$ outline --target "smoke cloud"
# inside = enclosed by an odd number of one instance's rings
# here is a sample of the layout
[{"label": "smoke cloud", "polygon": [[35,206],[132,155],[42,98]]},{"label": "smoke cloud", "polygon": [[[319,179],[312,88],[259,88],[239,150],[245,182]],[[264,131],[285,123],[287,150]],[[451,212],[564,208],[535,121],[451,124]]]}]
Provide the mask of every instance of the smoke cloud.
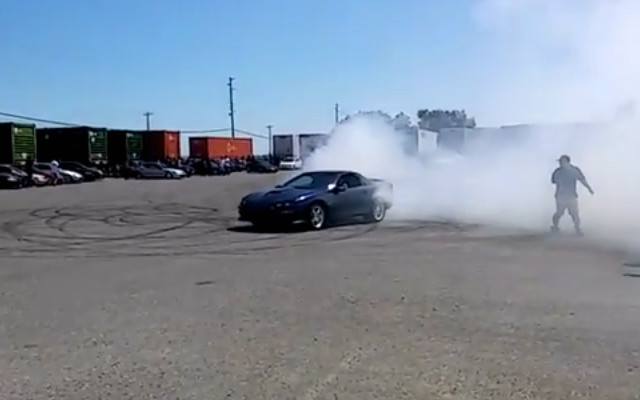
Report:
[{"label": "smoke cloud", "polygon": [[[555,205],[550,177],[559,156],[565,153],[581,168],[597,193],[592,198],[583,187],[579,189],[583,227],[589,237],[619,245],[636,246],[640,243],[640,216],[636,211],[640,202],[640,137],[635,109],[640,83],[640,55],[637,45],[640,41],[640,2],[633,0],[485,0],[477,3],[473,11],[479,27],[492,34],[500,68],[483,97],[482,111],[496,121],[535,122],[539,124],[519,129],[476,129],[470,134],[462,157],[438,150],[417,156],[407,156],[402,149],[402,137],[381,118],[373,116],[357,116],[335,128],[327,145],[311,155],[305,169],[343,168],[356,170],[368,176],[386,179],[394,184],[395,205],[388,218],[451,220],[522,230],[541,231],[549,228]],[[571,229],[570,217],[565,214],[561,228]],[[585,123],[571,125],[558,122]]]}]

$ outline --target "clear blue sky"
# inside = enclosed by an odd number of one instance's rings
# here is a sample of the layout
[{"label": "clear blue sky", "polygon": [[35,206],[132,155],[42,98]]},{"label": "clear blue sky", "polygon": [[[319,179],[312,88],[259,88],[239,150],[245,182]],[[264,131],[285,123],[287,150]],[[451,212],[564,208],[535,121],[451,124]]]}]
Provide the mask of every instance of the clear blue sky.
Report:
[{"label": "clear blue sky", "polygon": [[152,123],[156,128],[201,129],[228,127],[227,77],[236,77],[236,127],[264,134],[266,124],[274,124],[276,133],[298,131],[328,131],[333,123],[333,104],[339,101],[345,113],[378,108],[392,113],[403,111],[413,116],[419,107],[465,108],[474,113],[473,86],[488,72],[478,60],[486,56],[486,38],[472,21],[472,0],[255,0],[249,1],[225,0],[4,0],[0,17],[0,111],[103,126],[144,128],[143,111],[154,111]]}]

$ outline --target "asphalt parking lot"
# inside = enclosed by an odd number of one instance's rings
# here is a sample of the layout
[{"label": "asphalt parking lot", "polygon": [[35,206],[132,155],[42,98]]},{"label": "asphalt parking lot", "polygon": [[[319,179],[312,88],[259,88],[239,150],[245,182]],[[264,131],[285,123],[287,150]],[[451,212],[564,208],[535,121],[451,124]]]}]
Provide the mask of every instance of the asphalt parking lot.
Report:
[{"label": "asphalt parking lot", "polygon": [[182,181],[108,181],[72,186],[0,192],[0,399],[441,399],[562,399],[567,398],[638,399],[640,368],[640,279],[621,276],[626,255],[569,237],[551,239],[542,235],[512,235],[483,228],[424,221],[389,220],[380,225],[345,226],[320,232],[257,233],[243,228],[235,219],[235,205],[246,191],[269,185],[280,177],[238,174],[227,177],[193,178]]}]

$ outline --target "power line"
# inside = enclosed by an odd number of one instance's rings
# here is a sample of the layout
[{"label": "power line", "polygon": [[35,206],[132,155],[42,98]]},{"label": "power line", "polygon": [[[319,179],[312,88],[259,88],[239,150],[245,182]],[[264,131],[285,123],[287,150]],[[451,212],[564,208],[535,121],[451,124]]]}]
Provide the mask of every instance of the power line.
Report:
[{"label": "power line", "polygon": [[251,132],[236,129],[236,133],[237,132],[244,134],[248,136],[264,139],[268,139],[268,136],[263,135]]},{"label": "power line", "polygon": [[0,116],[3,116],[28,121],[34,122],[38,122],[55,125],[70,126],[70,127],[87,126],[83,124],[78,124],[53,120],[46,119],[27,116],[12,113],[0,112]]},{"label": "power line", "polygon": [[195,134],[216,133],[229,131],[229,128],[214,128],[216,129],[211,129],[191,130],[183,130],[179,131],[182,133],[189,134]]},{"label": "power line", "polygon": [[[3,116],[16,119],[35,122],[71,127],[94,126],[99,126],[97,125],[80,124],[60,121],[41,118],[6,112],[0,112],[0,116]],[[190,130],[180,130],[181,133],[188,134],[195,134],[216,133],[229,131],[229,128],[214,128],[212,129]],[[236,132],[253,137],[267,140],[268,136],[238,129],[235,129]]]}]

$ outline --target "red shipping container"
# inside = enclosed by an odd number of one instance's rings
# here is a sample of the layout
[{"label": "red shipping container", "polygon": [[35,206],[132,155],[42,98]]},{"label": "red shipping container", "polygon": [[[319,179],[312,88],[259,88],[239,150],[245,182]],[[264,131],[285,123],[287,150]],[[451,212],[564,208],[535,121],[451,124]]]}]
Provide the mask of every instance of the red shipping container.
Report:
[{"label": "red shipping container", "polygon": [[143,159],[147,161],[163,161],[169,159],[175,159],[180,157],[180,131],[163,131],[142,131],[143,143],[142,149]]},{"label": "red shipping container", "polygon": [[233,158],[243,158],[253,155],[253,143],[252,139],[248,138],[209,137],[192,137],[190,140],[190,155],[192,158],[211,159],[222,158],[226,157]]}]

